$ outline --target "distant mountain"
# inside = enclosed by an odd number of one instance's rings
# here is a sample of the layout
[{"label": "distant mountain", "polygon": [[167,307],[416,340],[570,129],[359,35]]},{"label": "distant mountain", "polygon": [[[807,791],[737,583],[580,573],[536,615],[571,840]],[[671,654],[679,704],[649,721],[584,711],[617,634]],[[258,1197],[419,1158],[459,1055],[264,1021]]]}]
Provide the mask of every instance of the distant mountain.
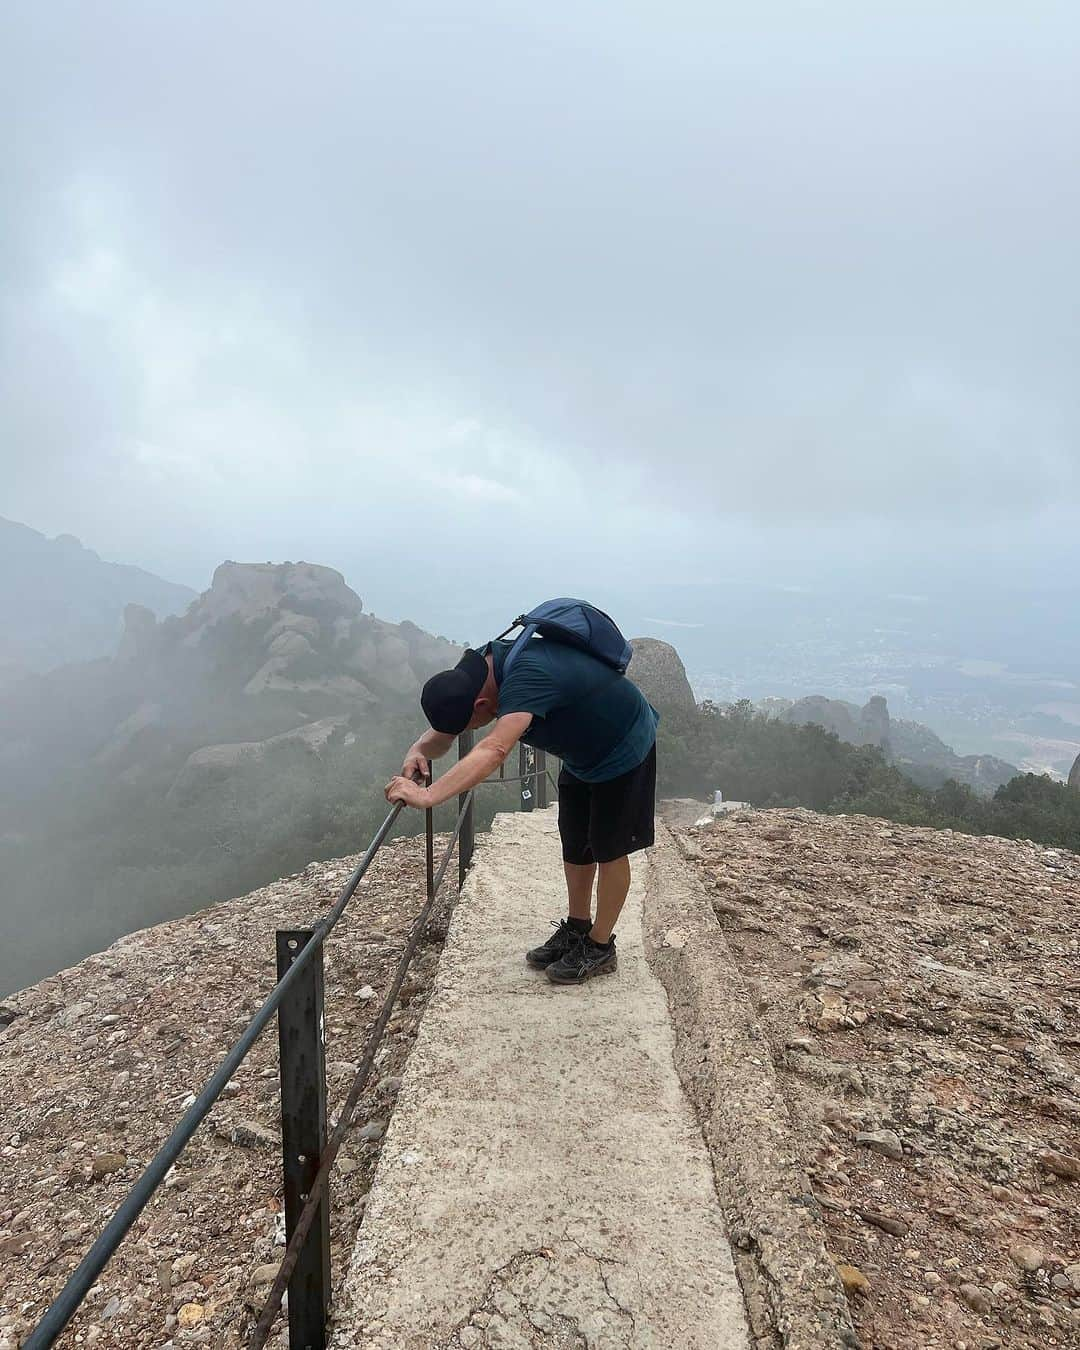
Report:
[{"label": "distant mountain", "polygon": [[0,597],[0,690],[28,671],[41,671],[72,661],[83,661],[114,653],[121,635],[125,605],[141,604],[160,617],[181,612],[195,597],[195,592],[136,567],[106,562],[70,534],[51,539],[24,525],[0,518],[0,574],[6,579]]},{"label": "distant mountain", "polygon": [[211,587],[180,615],[158,621],[148,607],[127,605],[120,647],[114,657],[68,664],[0,690],[0,907],[20,941],[0,947],[0,995],[143,925],[243,892],[316,859],[354,849],[386,811],[380,790],[420,727],[419,687],[430,674],[455,663],[461,648],[405,622],[395,626],[363,612],[361,599],[333,569],[305,563],[227,564],[216,569]]},{"label": "distant mountain", "polygon": [[880,696],[873,696],[865,706],[820,696],[813,696],[795,700],[775,698],[763,700],[757,706],[768,714],[793,725],[817,724],[853,745],[877,745],[895,767],[922,787],[937,787],[949,779],[966,784],[984,795],[989,795],[1021,771],[1015,766],[993,755],[959,755],[929,728],[915,721],[890,718],[886,700]]}]

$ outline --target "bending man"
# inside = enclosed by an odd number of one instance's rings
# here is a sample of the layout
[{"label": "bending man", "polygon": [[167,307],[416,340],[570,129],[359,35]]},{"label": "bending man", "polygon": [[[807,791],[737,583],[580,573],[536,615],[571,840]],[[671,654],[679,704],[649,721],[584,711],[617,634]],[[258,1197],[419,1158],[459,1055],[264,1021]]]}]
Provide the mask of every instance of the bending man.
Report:
[{"label": "bending man", "polygon": [[[520,652],[508,677],[503,678],[503,666],[512,643],[496,639],[480,651],[468,649],[455,668],[433,676],[425,685],[420,702],[431,728],[415,742],[405,757],[401,774],[386,786],[386,799],[422,809],[437,805],[479,784],[503,764],[518,741],[556,755],[564,764],[558,780],[559,827],[568,897],[568,915],[550,939],[527,953],[526,960],[557,984],[574,984],[617,969],[614,928],[631,884],[629,855],[654,843],[657,713],[633,682],[590,654],[559,642],[535,636]],[[493,725],[491,730],[469,754],[427,788],[413,781],[413,775],[428,776],[429,760],[446,754],[461,731]],[[591,904],[595,882],[596,918]]]}]

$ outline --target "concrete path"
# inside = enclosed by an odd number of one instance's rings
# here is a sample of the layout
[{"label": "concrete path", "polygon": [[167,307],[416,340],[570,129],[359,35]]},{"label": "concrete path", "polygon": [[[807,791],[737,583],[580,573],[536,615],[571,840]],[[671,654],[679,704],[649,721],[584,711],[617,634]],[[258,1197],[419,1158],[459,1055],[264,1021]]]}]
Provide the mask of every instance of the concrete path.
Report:
[{"label": "concrete path", "polygon": [[524,964],[523,951],[546,937],[548,920],[566,914],[555,813],[501,814],[479,845],[394,1113],[338,1312],[335,1347],[418,1349],[433,1347],[543,1347],[744,1350],[748,1342],[745,1313],[699,1127],[676,1076],[666,997],[643,957],[641,927],[643,858],[619,928],[619,972],[580,987],[558,988]]}]

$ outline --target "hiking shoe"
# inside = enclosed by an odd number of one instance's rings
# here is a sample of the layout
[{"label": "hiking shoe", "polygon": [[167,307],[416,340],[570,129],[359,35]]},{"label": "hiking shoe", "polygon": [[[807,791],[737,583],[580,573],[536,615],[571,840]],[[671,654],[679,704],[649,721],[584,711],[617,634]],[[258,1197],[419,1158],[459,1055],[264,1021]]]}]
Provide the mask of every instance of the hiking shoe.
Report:
[{"label": "hiking shoe", "polygon": [[546,968],[546,973],[550,981],[559,984],[581,984],[596,975],[614,973],[617,969],[617,958],[613,933],[610,943],[605,946],[597,944],[587,935],[577,935],[577,941],[565,954]]},{"label": "hiking shoe", "polygon": [[558,922],[552,921],[556,931],[548,941],[526,953],[526,962],[532,966],[542,969],[561,958],[580,940],[582,934],[571,926],[568,919]]}]

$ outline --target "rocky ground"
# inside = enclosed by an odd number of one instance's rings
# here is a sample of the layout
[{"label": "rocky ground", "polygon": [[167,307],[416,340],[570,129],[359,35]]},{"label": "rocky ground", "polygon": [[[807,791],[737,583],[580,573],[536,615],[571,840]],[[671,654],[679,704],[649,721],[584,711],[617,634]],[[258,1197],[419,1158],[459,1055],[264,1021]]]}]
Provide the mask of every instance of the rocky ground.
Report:
[{"label": "rocky ground", "polygon": [[680,833],[685,850],[700,869],[736,960],[750,987],[793,1120],[862,1343],[871,1350],[935,1347],[963,1350],[1080,1345],[1080,857],[1033,844],[898,826],[865,817],[828,817],[801,810],[733,813]]},{"label": "rocky ground", "polygon": [[[274,929],[307,926],[329,907],[358,860],[347,858],[312,864],[304,872],[185,919],[136,933],[77,966],[0,1004],[0,1350],[16,1346],[50,1302],[132,1183],[267,993],[274,979]],[[59,1344],[123,1348],[201,1345],[221,1350],[241,1345],[284,1252],[276,1035],[271,1025],[101,1278]],[[326,985],[328,1089],[332,1114],[340,1107],[423,895],[423,839],[395,841],[382,850],[327,947]],[[333,1253],[335,1274],[343,1272],[358,1229],[379,1146],[447,927],[445,908],[437,910],[376,1062],[376,1074],[333,1178]]]}]

